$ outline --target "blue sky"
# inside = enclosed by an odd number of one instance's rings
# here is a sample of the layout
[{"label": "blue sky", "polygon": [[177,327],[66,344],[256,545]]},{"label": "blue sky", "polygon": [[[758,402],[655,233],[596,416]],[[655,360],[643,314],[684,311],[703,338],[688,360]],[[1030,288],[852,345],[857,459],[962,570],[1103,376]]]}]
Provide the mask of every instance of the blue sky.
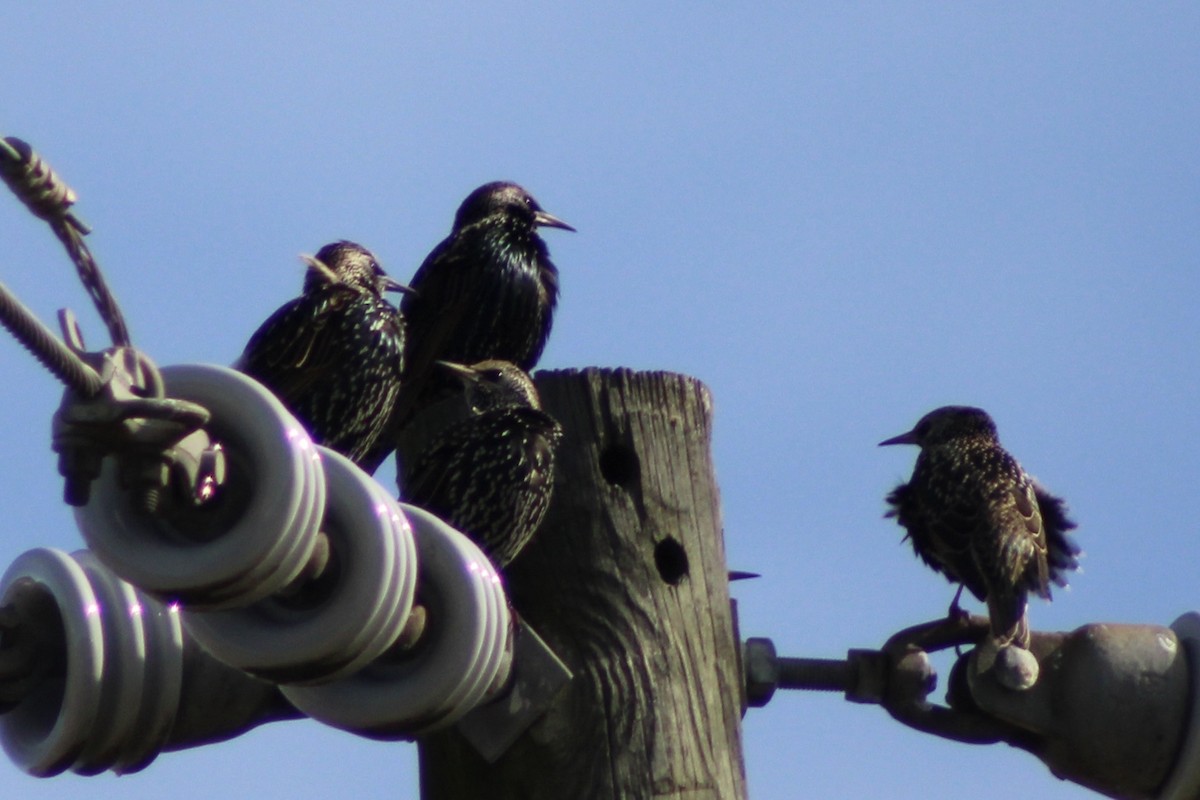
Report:
[{"label": "blue sky", "polygon": [[[838,656],[944,612],[952,588],[917,562],[894,523],[882,519],[884,493],[910,472],[915,450],[875,448],[935,406],[963,402],[988,408],[1021,463],[1070,503],[1088,557],[1071,590],[1031,608],[1034,628],[1056,631],[1095,621],[1166,623],[1196,606],[1194,489],[1199,480],[1200,240],[1200,13],[1190,4],[877,4],[615,4],[602,12],[560,4],[441,4],[411,11],[350,3],[90,6],[50,2],[7,8],[0,36],[0,132],[29,139],[80,192],[79,213],[96,228],[90,241],[123,305],[135,341],[160,364],[232,361],[261,320],[300,288],[299,254],[341,237],[366,243],[401,281],[448,231],[455,207],[474,186],[498,178],[518,180],[579,233],[547,232],[564,291],[543,367],[622,366],[683,372],[704,380],[716,396],[715,445],[730,565],[765,577],[735,586],[743,634],[770,636],[785,655]],[[750,796],[944,798],[1093,797],[1055,779],[1032,757],[1005,747],[973,748],[932,739],[835,696],[789,693],[745,717]],[[416,797],[415,746],[365,741],[307,721],[272,725],[222,745],[167,755],[136,776],[34,780],[0,760],[0,797],[321,797],[348,787],[362,797]],[[22,350],[0,344],[6,458],[0,460],[0,566],[33,546],[81,547],[49,450],[49,419],[60,389]],[[60,305],[76,309],[93,344],[103,333],[55,240],[14,200],[0,200],[0,278],[48,322]]]}]

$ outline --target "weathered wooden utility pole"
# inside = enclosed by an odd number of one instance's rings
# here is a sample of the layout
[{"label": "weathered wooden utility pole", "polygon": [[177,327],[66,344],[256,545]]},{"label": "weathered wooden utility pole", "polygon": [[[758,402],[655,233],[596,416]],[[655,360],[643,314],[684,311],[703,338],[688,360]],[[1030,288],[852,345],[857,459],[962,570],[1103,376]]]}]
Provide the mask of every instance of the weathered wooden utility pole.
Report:
[{"label": "weathered wooden utility pole", "polygon": [[495,764],[488,764],[453,730],[420,741],[421,795],[426,800],[509,798],[540,800],[640,798],[734,799],[746,797],[741,737],[742,689],[728,587],[718,494],[711,458],[712,405],[709,391],[695,379],[675,374],[590,369],[540,373],[537,380],[545,407],[565,428],[552,507],[541,531],[508,571],[508,591],[515,607],[575,674],[550,709]]}]

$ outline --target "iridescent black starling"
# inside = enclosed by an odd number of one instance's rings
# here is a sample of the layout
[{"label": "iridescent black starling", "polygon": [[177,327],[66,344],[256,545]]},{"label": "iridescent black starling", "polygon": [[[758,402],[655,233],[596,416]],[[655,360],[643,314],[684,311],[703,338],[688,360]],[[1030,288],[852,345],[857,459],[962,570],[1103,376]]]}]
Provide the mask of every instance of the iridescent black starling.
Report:
[{"label": "iridescent black starling", "polygon": [[1067,518],[1063,501],[1044,491],[1000,444],[994,423],[985,411],[973,407],[947,406],[926,414],[911,431],[887,440],[880,445],[915,444],[921,448],[911,480],[897,487],[887,498],[892,507],[890,512],[906,530],[915,551],[931,568],[970,590],[977,598],[987,603],[993,638],[998,646],[1012,644],[1028,649],[1029,631],[1025,615],[1028,591],[1050,600],[1050,582],[1066,586],[1065,572],[1076,569],[1079,549],[1066,533],[1076,525]]},{"label": "iridescent black starling", "polygon": [[315,257],[305,257],[308,267],[301,296],[282,306],[252,335],[236,367],[271,389],[309,432],[315,443],[325,445],[358,462],[375,444],[396,404],[403,365],[404,325],[398,310],[382,298],[385,291],[408,291],[406,287],[387,276],[369,251],[353,242],[341,241],[324,246]]},{"label": "iridescent black starling", "polygon": [[437,434],[399,478],[401,499],[430,511],[472,538],[500,568],[505,566],[518,554],[539,527],[549,505],[553,485],[555,450],[563,434],[560,425],[541,409],[537,391],[528,375],[510,362],[488,360],[466,367],[440,361],[439,365],[461,378],[472,415]]},{"label": "iridescent black starling", "polygon": [[535,231],[541,226],[575,230],[571,226],[544,211],[528,192],[514,183],[493,182],[475,189],[458,208],[450,235],[435,247],[412,278],[413,293],[402,300],[402,310],[411,330],[410,369],[430,366],[435,359],[467,364],[492,359],[509,360],[528,373],[537,362],[549,336],[558,293],[558,271],[549,258],[548,248]]},{"label": "iridescent black starling", "polygon": [[511,182],[493,182],[475,189],[458,208],[450,235],[431,251],[410,281],[413,292],[402,300],[401,308],[409,330],[404,389],[389,432],[372,458],[379,463],[413,412],[433,399],[444,387],[433,374],[433,363],[440,360],[466,364],[492,359],[510,361],[528,373],[537,362],[549,337],[558,294],[558,273],[536,228],[547,227],[576,230],[544,210],[526,190]]}]

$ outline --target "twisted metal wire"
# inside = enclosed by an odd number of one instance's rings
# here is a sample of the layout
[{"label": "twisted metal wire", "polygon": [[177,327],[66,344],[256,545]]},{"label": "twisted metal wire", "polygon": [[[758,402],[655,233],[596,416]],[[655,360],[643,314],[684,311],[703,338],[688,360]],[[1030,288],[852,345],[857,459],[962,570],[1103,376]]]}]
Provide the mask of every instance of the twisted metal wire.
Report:
[{"label": "twisted metal wire", "polygon": [[98,373],[69,348],[25,306],[18,300],[4,284],[0,282],[0,322],[26,348],[63,383],[84,397],[91,397],[98,393],[102,385],[102,381]]},{"label": "twisted metal wire", "polygon": [[0,139],[0,176],[33,214],[46,221],[64,246],[76,267],[79,277],[102,319],[115,346],[130,346],[131,340],[123,314],[98,265],[82,237],[91,231],[70,209],[77,199],[75,193],[26,142],[14,137]]}]

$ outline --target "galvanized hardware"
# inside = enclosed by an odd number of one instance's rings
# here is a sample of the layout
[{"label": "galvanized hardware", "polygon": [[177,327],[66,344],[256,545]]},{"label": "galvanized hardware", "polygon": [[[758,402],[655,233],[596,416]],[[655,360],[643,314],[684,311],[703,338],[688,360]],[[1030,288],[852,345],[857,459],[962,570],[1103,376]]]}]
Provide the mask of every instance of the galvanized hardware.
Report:
[{"label": "galvanized hardware", "polygon": [[487,762],[493,763],[506,752],[523,732],[545,713],[561,690],[573,677],[570,670],[526,622],[518,619],[511,676],[501,694],[484,705],[478,706],[457,723],[457,728]]},{"label": "galvanized hardware", "polygon": [[68,387],[52,424],[52,448],[59,453],[59,470],[65,480],[64,499],[74,507],[87,504],[91,482],[98,477],[103,457],[114,454],[118,459],[122,487],[139,492],[143,506],[149,512],[156,511],[161,491],[169,485],[173,474],[179,476],[194,502],[211,495],[219,478],[224,475],[224,455],[200,429],[209,421],[208,411],[196,403],[165,397],[162,380],[155,365],[142,352],[124,346],[97,353],[86,353],[76,321],[69,311],[59,313],[66,347],[99,376],[100,390],[88,397]]}]

